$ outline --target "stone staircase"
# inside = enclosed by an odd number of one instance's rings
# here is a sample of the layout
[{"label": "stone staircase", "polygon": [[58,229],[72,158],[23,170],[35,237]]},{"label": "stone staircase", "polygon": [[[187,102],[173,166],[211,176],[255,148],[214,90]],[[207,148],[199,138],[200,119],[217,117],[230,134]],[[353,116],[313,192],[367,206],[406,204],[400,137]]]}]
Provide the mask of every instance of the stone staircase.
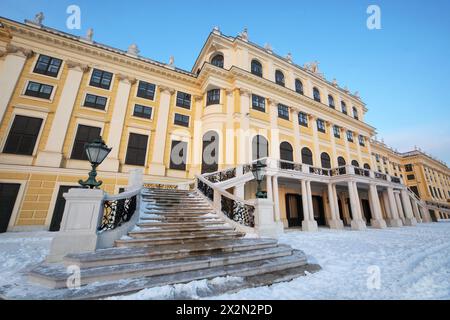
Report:
[{"label": "stone staircase", "polygon": [[[270,284],[281,281],[286,281],[302,275],[307,271],[314,272],[321,268],[316,265],[309,265],[303,252],[281,244],[272,239],[244,238],[245,234],[237,231],[220,217],[206,200],[195,191],[179,190],[143,189],[141,196],[141,213],[136,227],[125,237],[115,242],[115,247],[82,254],[70,254],[65,256],[62,264],[43,264],[33,269],[29,275],[31,281],[52,289],[48,297],[70,299],[90,299],[135,292],[145,288],[230,276],[242,277],[238,284],[232,283],[211,294],[218,294],[222,291],[238,290],[244,288]],[[81,288],[74,290],[67,289],[67,267],[75,265],[80,268],[80,276]]]}]

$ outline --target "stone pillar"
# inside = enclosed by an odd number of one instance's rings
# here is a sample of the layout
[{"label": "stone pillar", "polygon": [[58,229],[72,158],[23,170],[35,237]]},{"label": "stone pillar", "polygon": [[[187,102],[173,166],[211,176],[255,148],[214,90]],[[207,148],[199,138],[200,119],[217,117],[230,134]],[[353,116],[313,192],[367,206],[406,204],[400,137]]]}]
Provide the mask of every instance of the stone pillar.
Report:
[{"label": "stone pillar", "polygon": [[119,74],[118,76],[119,82],[110,124],[110,128],[107,141],[108,146],[112,148],[111,152],[100,167],[103,170],[117,172],[119,168],[119,158],[118,160],[120,145],[128,103],[129,96],[132,84],[136,83],[136,79]]},{"label": "stone pillar", "polygon": [[409,226],[413,226],[417,224],[417,221],[413,214],[413,210],[411,205],[410,198],[408,194],[406,189],[402,189],[400,193],[401,198],[403,205],[405,216],[405,225]]},{"label": "stone pillar", "polygon": [[296,162],[300,163],[301,161],[301,145],[300,126],[298,120],[298,111],[294,109],[291,108],[292,115],[293,119],[293,133],[294,141],[293,152],[294,152],[293,156],[294,162]]},{"label": "stone pillar", "polygon": [[64,256],[71,253],[94,252],[97,246],[97,228],[101,222],[103,211],[102,203],[104,196],[104,191],[97,189],[83,189],[73,188],[63,195],[66,200],[65,208],[61,224],[60,230],[52,241],[50,252],[46,260],[48,262],[60,262]]},{"label": "stone pillar", "polygon": [[129,174],[127,190],[133,190],[138,188],[142,188],[143,184],[143,169],[141,168],[130,169]]},{"label": "stone pillar", "polygon": [[251,162],[252,147],[250,139],[250,128],[249,119],[250,105],[251,101],[250,98],[251,94],[250,91],[244,89],[240,89],[240,111],[241,115],[240,128],[237,138],[238,149],[237,160],[239,165],[248,164]]},{"label": "stone pillar", "polygon": [[192,147],[192,163],[190,167],[189,172],[190,177],[193,177],[198,174],[201,174],[202,154],[202,145],[203,141],[202,137],[203,129],[203,123],[201,119],[203,111],[203,107],[202,104],[203,100],[203,96],[193,96],[193,103],[195,106],[194,123],[193,127],[194,129]]},{"label": "stone pillar", "polygon": [[410,197],[410,201],[412,202],[412,206],[414,214],[415,217],[418,223],[421,223],[422,221],[422,220],[419,209],[417,202],[415,199],[411,199]]},{"label": "stone pillar", "polygon": [[0,75],[0,125],[2,121],[7,108],[16,87],[19,78],[22,72],[24,66],[27,59],[33,55],[33,51],[23,48],[8,44],[5,52],[0,52],[0,57],[6,54],[6,56],[3,62],[2,71]]},{"label": "stone pillar", "polygon": [[400,197],[400,193],[399,191],[395,191],[394,194],[396,202],[397,208],[397,210],[399,214],[399,217],[402,221],[404,225],[405,223],[405,216],[403,208]]},{"label": "stone pillar", "polygon": [[276,159],[280,159],[280,141],[278,123],[278,102],[274,100],[270,99],[268,99],[268,104],[270,116],[270,146],[269,144],[270,152],[270,157]]},{"label": "stone pillar", "polygon": [[430,214],[428,209],[421,207],[419,208],[422,214],[423,221],[427,223],[429,223],[433,222],[433,221]]},{"label": "stone pillar", "polygon": [[149,174],[154,175],[161,176],[165,176],[165,169],[164,158],[166,146],[167,130],[169,115],[170,103],[171,97],[175,92],[175,90],[165,87],[160,86],[160,103],[158,107],[158,116],[156,122],[156,129],[153,147],[153,153],[151,163],[149,169]]},{"label": "stone pillar", "polygon": [[328,195],[330,211],[331,215],[331,219],[329,222],[329,227],[332,229],[343,229],[344,225],[343,226],[343,222],[340,218],[339,213],[339,209],[337,199],[336,188],[335,184],[329,183],[328,184]]},{"label": "stone pillar", "polygon": [[333,125],[334,124],[327,122],[328,125],[329,135],[331,143],[332,154],[331,157],[331,164],[332,168],[338,167],[337,159],[336,144],[334,134],[334,130]]},{"label": "stone pillar", "polygon": [[274,219],[273,202],[268,199],[254,199],[255,211],[255,229],[258,235],[261,237],[278,238],[284,231],[282,222],[277,223]]},{"label": "stone pillar", "polygon": [[314,166],[317,167],[321,167],[320,149],[319,144],[318,134],[317,125],[317,118],[314,116],[310,115],[309,118],[309,122],[310,122],[312,126],[313,136],[313,152]]},{"label": "stone pillar", "polygon": [[226,90],[227,97],[226,110],[227,114],[226,115],[226,124],[225,129],[226,127],[225,140],[225,163],[227,167],[233,167],[235,164],[235,159],[234,148],[235,143],[234,120],[234,114],[235,110],[234,105],[234,99],[233,90]]},{"label": "stone pillar", "polygon": [[302,193],[302,203],[303,207],[304,219],[302,222],[302,230],[305,231],[318,231],[318,227],[317,223],[314,219],[312,200],[310,185],[310,181],[302,180],[301,179]]},{"label": "stone pillar", "polygon": [[267,199],[273,201],[273,197],[272,182],[272,177],[270,176],[266,176],[266,185]]},{"label": "stone pillar", "polygon": [[351,222],[351,228],[355,230],[365,230],[366,228],[366,224],[362,218],[362,216],[359,197],[357,189],[356,182],[350,181],[348,183],[350,202],[353,218]]},{"label": "stone pillar", "polygon": [[387,190],[387,194],[389,206],[389,210],[391,215],[391,219],[387,222],[390,227],[401,227],[403,224],[400,218],[399,217],[398,208],[393,188],[389,187]]},{"label": "stone pillar", "polygon": [[380,204],[377,188],[375,184],[370,184],[369,189],[369,199],[372,213],[372,217],[370,222],[372,227],[381,229],[386,228],[386,223],[382,217],[381,205]]},{"label": "stone pillar", "polygon": [[88,66],[86,65],[71,61],[67,61],[66,64],[69,68],[67,75],[51,127],[44,150],[40,151],[37,156],[36,162],[36,166],[60,167],[63,156],[63,146],[75,102],[84,73],[88,70]]},{"label": "stone pillar", "polygon": [[273,199],[274,203],[275,221],[277,222],[281,221],[280,212],[279,197],[278,178],[277,176],[273,176]]}]

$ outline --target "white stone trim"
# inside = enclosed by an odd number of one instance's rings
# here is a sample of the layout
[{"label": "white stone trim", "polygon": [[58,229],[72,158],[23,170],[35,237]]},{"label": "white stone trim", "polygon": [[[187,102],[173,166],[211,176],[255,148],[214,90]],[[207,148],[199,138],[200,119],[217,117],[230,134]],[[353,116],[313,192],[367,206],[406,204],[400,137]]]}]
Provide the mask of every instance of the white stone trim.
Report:
[{"label": "white stone trim", "polygon": [[[112,93],[112,89],[113,89],[116,76],[115,72],[107,70],[104,70],[106,69],[102,66],[94,65],[90,67],[89,73],[87,79],[86,78],[85,88],[92,88],[104,91],[105,92],[107,92]],[[112,73],[112,76],[109,89],[105,89],[100,87],[92,86],[91,87],[90,83],[94,69],[96,69],[98,70]]]},{"label": "white stone trim", "polygon": [[[43,79],[47,79],[51,80],[52,79],[56,81],[59,81],[63,72],[66,62],[64,57],[60,56],[55,56],[54,53],[49,53],[51,54],[40,52],[36,52],[31,66],[29,71],[29,75],[33,75],[34,76],[36,75],[40,77],[43,77]],[[62,61],[56,77],[49,76],[44,74],[36,73],[35,74],[34,70],[37,64],[38,60],[41,55],[50,56],[48,57],[59,59]]]},{"label": "white stone trim", "polygon": [[[85,90],[82,95],[83,99],[80,102],[80,110],[88,110],[96,112],[103,114],[107,114],[107,113],[109,109],[109,105],[112,97],[104,95],[100,95],[92,91],[86,90]],[[84,104],[86,100],[86,97],[88,94],[105,98],[107,99],[105,107],[104,110],[86,106]]]},{"label": "white stone trim", "polygon": [[[58,87],[58,84],[49,83],[45,82],[39,82],[38,80],[28,79],[27,79],[23,88],[20,94],[20,97],[23,98],[32,100],[37,101],[49,103],[53,103],[54,97]],[[27,89],[30,82],[33,82],[38,83],[44,85],[52,86],[53,87],[52,92],[49,98],[50,99],[46,99],[27,95],[25,93]]]}]

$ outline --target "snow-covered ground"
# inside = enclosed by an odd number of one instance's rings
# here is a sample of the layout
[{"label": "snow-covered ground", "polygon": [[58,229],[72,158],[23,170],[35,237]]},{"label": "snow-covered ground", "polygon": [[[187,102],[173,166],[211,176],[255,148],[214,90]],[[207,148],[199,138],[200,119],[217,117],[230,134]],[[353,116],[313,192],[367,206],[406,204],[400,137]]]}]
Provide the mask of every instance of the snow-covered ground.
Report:
[{"label": "snow-covered ground", "polygon": [[[337,231],[322,229],[316,233],[306,233],[298,231],[289,231],[279,241],[302,250],[315,262],[319,263],[324,269],[317,273],[298,278],[290,282],[277,284],[271,286],[243,290],[236,293],[218,296],[212,298],[229,300],[242,299],[450,299],[450,222],[442,222],[430,224],[420,224],[416,227],[390,228],[383,230],[369,229],[365,231]],[[42,259],[48,251],[52,233],[40,232],[38,233],[16,234],[12,233],[0,234],[0,285],[12,285],[24,280],[23,273]],[[197,298],[197,292],[204,291],[208,285],[205,281],[197,281],[184,285],[168,286],[143,290],[134,294],[113,299],[167,299],[181,297]],[[215,279],[217,283],[234,279]]]}]

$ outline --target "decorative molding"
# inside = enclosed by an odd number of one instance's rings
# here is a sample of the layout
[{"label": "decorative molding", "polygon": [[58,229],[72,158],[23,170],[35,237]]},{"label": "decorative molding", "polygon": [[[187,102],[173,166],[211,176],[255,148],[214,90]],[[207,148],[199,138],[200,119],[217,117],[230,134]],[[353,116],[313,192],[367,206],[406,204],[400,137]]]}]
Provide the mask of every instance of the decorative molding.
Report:
[{"label": "decorative molding", "polygon": [[203,95],[194,95],[193,97],[194,101],[197,101],[195,102],[203,100]]},{"label": "decorative molding", "polygon": [[16,46],[11,44],[7,44],[5,50],[0,55],[1,57],[6,55],[11,54],[23,57],[28,58],[32,57],[34,53],[31,49],[29,49],[22,47]]},{"label": "decorative molding", "polygon": [[79,71],[86,72],[89,70],[89,66],[86,64],[82,64],[82,63],[70,60],[68,60],[67,59],[66,64],[69,69],[78,69]]},{"label": "decorative molding", "polygon": [[164,86],[159,86],[160,92],[163,93],[170,93],[168,94],[173,95],[176,91],[175,89]]},{"label": "decorative molding", "polygon": [[245,96],[250,97],[251,95],[251,91],[247,89],[241,88],[239,88],[239,92],[241,96]]},{"label": "decorative molding", "polygon": [[267,100],[268,104],[274,106],[276,106],[280,103],[276,100],[271,98],[267,98]]},{"label": "decorative molding", "polygon": [[131,85],[135,84],[137,80],[136,79],[136,78],[121,74],[117,74],[117,78],[122,82],[122,81]]}]

